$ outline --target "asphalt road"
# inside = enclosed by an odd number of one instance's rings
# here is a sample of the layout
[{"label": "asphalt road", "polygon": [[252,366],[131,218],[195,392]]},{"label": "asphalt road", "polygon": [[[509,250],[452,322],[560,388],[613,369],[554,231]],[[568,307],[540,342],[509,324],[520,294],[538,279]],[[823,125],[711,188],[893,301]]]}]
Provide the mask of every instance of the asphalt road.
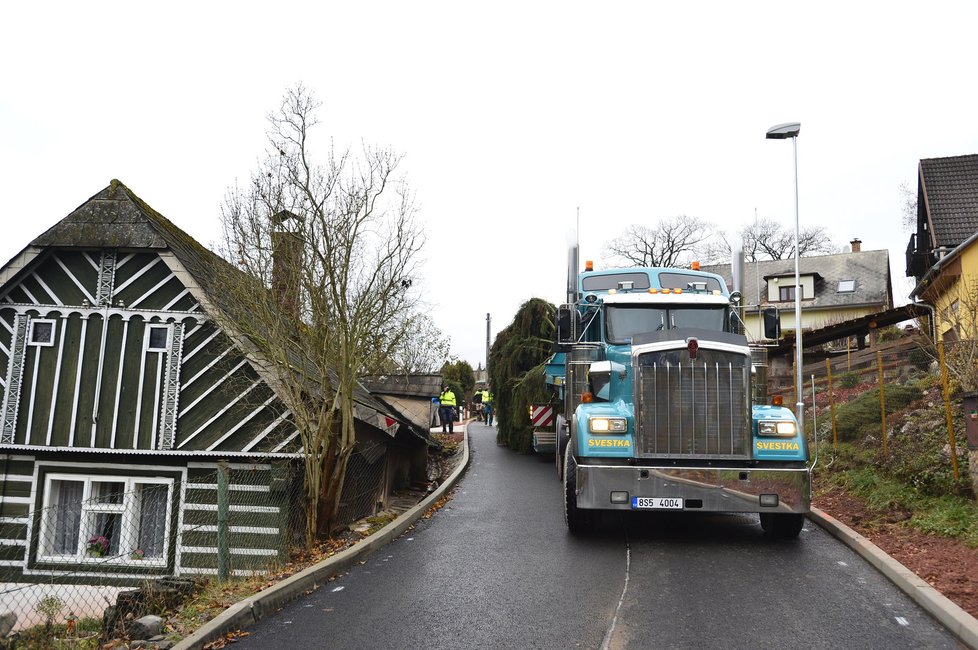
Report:
[{"label": "asphalt road", "polygon": [[443,649],[468,648],[957,648],[954,637],[848,548],[809,521],[797,542],[775,542],[764,537],[755,516],[660,514],[609,518],[597,533],[580,537],[569,536],[562,520],[561,489],[551,462],[495,446],[495,430],[473,423],[469,427],[473,461],[447,507],[368,559],[365,563],[263,621],[235,646],[245,648],[420,648]]}]

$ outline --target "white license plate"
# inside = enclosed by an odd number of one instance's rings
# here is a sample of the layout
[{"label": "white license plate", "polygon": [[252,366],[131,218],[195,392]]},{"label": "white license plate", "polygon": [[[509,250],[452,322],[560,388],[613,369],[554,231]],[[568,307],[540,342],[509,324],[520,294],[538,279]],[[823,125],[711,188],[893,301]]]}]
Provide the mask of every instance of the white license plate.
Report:
[{"label": "white license plate", "polygon": [[683,499],[679,498],[647,497],[632,497],[632,509],[683,509]]}]

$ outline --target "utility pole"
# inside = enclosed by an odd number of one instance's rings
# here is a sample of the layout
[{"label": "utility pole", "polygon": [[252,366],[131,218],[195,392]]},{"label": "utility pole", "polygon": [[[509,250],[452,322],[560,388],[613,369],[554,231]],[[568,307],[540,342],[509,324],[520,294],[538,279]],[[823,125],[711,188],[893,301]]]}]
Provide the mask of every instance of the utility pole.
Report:
[{"label": "utility pole", "polygon": [[488,384],[489,374],[490,341],[491,319],[490,313],[486,313],[486,343],[485,364],[487,384]]}]

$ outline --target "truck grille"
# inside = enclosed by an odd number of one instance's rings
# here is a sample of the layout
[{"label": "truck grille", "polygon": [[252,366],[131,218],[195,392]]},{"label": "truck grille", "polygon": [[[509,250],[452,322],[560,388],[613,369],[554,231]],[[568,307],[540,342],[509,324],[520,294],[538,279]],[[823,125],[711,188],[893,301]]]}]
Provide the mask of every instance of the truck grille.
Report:
[{"label": "truck grille", "polygon": [[750,436],[748,390],[749,356],[732,352],[706,349],[700,347],[696,359],[691,360],[685,348],[641,353],[636,366],[636,400],[637,452],[642,457],[726,458],[748,459]]}]

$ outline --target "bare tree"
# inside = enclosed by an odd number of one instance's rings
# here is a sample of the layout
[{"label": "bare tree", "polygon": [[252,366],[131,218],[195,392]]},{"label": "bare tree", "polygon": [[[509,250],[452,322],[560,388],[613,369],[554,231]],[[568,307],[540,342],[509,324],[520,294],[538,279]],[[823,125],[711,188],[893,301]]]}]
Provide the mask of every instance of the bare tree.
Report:
[{"label": "bare tree", "polygon": [[902,223],[904,230],[912,233],[916,231],[917,225],[917,193],[911,189],[907,182],[902,182],[899,187],[902,203]]},{"label": "bare tree", "polygon": [[[750,262],[761,260],[778,260],[792,258],[794,254],[794,229],[771,219],[762,219],[744,226],[738,233],[742,239],[745,258]],[[836,253],[841,247],[833,243],[824,226],[814,226],[802,229],[799,234],[799,252],[802,257],[815,255]],[[712,263],[716,263],[729,260],[731,255],[731,246],[722,234],[717,234],[704,249],[704,259]]]},{"label": "bare tree", "polygon": [[328,535],[338,512],[348,461],[355,445],[354,412],[358,379],[397,355],[417,320],[418,293],[413,287],[423,236],[415,220],[416,210],[408,184],[397,174],[401,156],[391,150],[363,145],[357,150],[336,150],[332,143],[315,158],[309,136],[317,121],[314,115],[319,104],[301,85],[287,92],[277,113],[270,115],[269,150],[247,188],[230,190],[222,210],[224,232],[223,253],[245,273],[228,274],[223,289],[232,307],[226,324],[255,345],[253,353],[264,361],[265,371],[287,403],[301,440],[305,473],[307,542],[315,535]]},{"label": "bare tree", "polygon": [[635,224],[628,226],[623,234],[608,242],[605,247],[609,253],[630,265],[642,267],[673,267],[685,265],[698,253],[703,244],[709,240],[712,227],[710,223],[696,217],[681,215],[674,218],[660,220],[658,224],[652,227]]}]

